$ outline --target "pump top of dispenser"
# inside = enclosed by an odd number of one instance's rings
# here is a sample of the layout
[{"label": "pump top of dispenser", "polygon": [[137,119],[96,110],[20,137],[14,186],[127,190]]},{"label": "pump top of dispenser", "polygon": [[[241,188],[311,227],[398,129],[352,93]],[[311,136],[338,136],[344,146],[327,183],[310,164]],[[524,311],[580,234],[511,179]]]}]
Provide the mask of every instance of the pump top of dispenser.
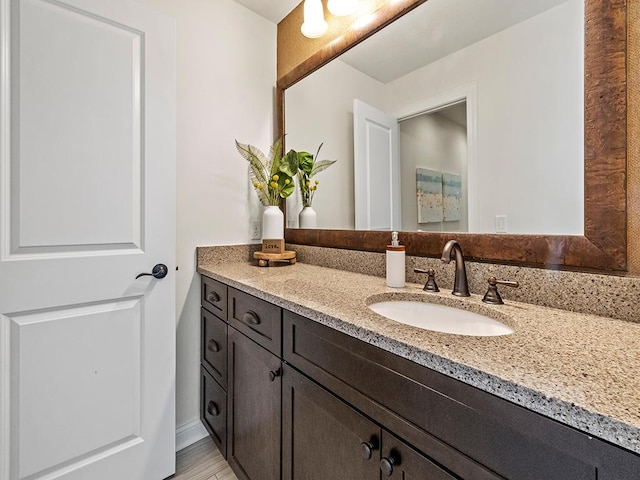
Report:
[{"label": "pump top of dispenser", "polygon": [[398,233],[399,232],[395,231],[393,232],[392,233],[392,240],[390,245],[387,245],[387,250],[390,251],[403,251],[405,250],[405,246],[399,244]]}]

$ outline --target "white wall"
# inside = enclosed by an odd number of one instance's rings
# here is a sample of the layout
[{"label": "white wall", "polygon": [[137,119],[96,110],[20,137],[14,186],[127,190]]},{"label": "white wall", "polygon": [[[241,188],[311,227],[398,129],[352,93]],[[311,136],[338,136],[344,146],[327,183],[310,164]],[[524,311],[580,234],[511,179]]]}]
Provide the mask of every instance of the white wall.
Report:
[{"label": "white wall", "polygon": [[389,84],[389,102],[401,113],[431,97],[463,85],[476,83],[478,98],[478,173],[477,186],[479,221],[479,232],[495,232],[495,215],[508,215],[508,233],[583,234],[583,112],[583,44],[584,1],[570,0],[563,4],[435,62]]},{"label": "white wall", "polygon": [[[467,216],[466,199],[468,198],[466,186],[467,174],[467,129],[436,112],[417,116],[400,122],[400,140],[402,156],[401,167],[401,179],[402,231],[443,231],[448,232],[467,231]],[[416,180],[416,167],[426,168],[442,172],[458,174],[462,176],[462,197],[461,221],[429,223],[418,224],[417,217]]]},{"label": "white wall", "polygon": [[230,0],[141,0],[176,18],[177,22],[177,257],[179,268],[177,276],[177,426],[185,425],[199,418],[200,306],[199,278],[195,271],[195,246],[250,243],[249,219],[257,214],[250,205],[255,205],[255,193],[248,188],[248,164],[236,152],[234,139],[268,149],[273,139],[274,121],[274,92],[276,73],[276,25]]},{"label": "white wall", "polygon": [[[313,201],[313,206],[318,214],[318,228],[353,229],[355,225],[353,151],[353,99],[356,98],[384,110],[384,85],[340,61],[333,61],[299,83],[294,85],[286,90],[285,119],[304,119],[300,122],[287,120],[286,143],[287,149],[302,150],[314,154],[319,144],[324,142],[319,158],[337,160],[337,162],[319,175],[320,184]],[[288,222],[297,222],[297,216],[302,207],[298,191],[287,200]]]}]

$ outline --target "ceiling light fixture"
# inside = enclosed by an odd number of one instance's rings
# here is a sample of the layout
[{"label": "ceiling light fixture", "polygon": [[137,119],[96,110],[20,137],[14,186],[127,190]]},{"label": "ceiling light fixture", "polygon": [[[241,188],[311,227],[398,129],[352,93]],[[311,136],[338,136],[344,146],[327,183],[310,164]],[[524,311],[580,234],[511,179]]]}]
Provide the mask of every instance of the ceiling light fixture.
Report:
[{"label": "ceiling light fixture", "polygon": [[322,0],[305,0],[304,5],[304,22],[301,27],[301,31],[303,35],[309,38],[318,38],[325,34],[328,28],[328,25],[324,18],[324,12]]},{"label": "ceiling light fixture", "polygon": [[345,16],[353,14],[356,10],[358,5],[358,0],[328,0],[328,8],[331,13],[336,16]]}]

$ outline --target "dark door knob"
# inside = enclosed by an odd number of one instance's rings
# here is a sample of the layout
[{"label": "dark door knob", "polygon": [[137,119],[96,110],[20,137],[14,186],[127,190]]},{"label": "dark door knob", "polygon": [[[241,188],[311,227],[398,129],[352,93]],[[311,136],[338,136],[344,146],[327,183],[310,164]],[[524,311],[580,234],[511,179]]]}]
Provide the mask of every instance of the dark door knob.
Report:
[{"label": "dark door knob", "polygon": [[256,313],[252,311],[247,311],[242,317],[242,321],[247,324],[250,325],[258,325],[261,323],[260,318]]},{"label": "dark door knob", "polygon": [[209,401],[207,407],[207,412],[212,416],[217,416],[219,415],[219,411],[218,407],[213,401]]},{"label": "dark door knob", "polygon": [[367,460],[371,459],[373,454],[373,453],[377,448],[376,444],[373,442],[362,442],[361,445],[361,453],[363,458]]},{"label": "dark door knob", "polygon": [[220,348],[218,344],[215,340],[214,341],[213,339],[209,341],[207,345],[208,350],[215,353],[220,351]]},{"label": "dark door knob", "polygon": [[151,273],[144,273],[138,274],[135,278],[137,279],[143,276],[152,276],[157,279],[161,279],[167,276],[168,270],[167,266],[163,264],[158,264],[153,267],[153,268]]},{"label": "dark door knob", "polygon": [[385,476],[392,476],[394,467],[397,463],[396,459],[391,455],[388,458],[384,457],[381,459],[380,464],[380,468],[382,472]]},{"label": "dark door knob", "polygon": [[206,299],[208,302],[213,303],[217,303],[221,300],[219,295],[215,292],[211,292],[207,295]]},{"label": "dark door knob", "polygon": [[280,368],[277,369],[269,372],[269,377],[271,382],[276,381],[274,380],[282,374],[280,373],[282,373]]}]

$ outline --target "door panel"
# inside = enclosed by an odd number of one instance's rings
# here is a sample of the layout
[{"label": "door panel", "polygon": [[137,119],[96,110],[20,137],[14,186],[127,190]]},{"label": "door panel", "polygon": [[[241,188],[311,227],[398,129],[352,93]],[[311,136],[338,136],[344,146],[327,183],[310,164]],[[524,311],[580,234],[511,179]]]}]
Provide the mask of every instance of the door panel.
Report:
[{"label": "door panel", "polygon": [[355,228],[361,230],[399,230],[401,222],[399,144],[399,128],[397,119],[359,100],[354,99],[354,165],[355,187]]},{"label": "door panel", "polygon": [[11,204],[12,252],[56,251],[63,246],[73,246],[75,250],[97,245],[107,249],[112,244],[141,248],[141,114],[142,42],[141,33],[113,24],[110,20],[64,5],[41,0],[22,0],[19,6],[19,23],[12,47],[13,61],[19,65],[12,73],[13,84],[20,87],[14,91],[16,108],[12,116],[12,127],[15,133],[11,164],[14,175]]},{"label": "door panel", "polygon": [[283,480],[365,479],[379,479],[378,463],[380,459],[380,431],[379,427],[289,366],[285,365],[283,376]]},{"label": "door panel", "polygon": [[[132,0],[0,0],[0,478],[6,480],[55,478],[62,480],[105,480],[115,478],[159,480],[173,474],[175,458],[175,230],[175,22]],[[161,281],[151,277],[135,278],[137,274],[150,271],[157,262],[167,264],[170,274]]]},{"label": "door panel", "polygon": [[21,476],[27,476],[104,451],[135,439],[139,441],[141,404],[140,382],[142,361],[141,330],[142,298],[20,315],[10,316],[14,350],[13,363],[20,368],[12,372],[13,402],[20,405],[18,422]]},{"label": "door panel", "polygon": [[230,326],[228,340],[228,431],[227,453],[229,462],[240,479],[261,480],[279,480],[281,476],[280,462],[281,456],[280,440],[281,432],[281,360],[234,328]]}]

